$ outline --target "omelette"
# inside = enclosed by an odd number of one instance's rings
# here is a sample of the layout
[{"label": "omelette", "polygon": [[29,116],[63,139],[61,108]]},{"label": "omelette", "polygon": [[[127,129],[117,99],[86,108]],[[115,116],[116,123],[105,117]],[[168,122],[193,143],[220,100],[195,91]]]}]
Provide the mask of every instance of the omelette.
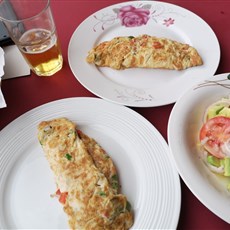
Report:
[{"label": "omelette", "polygon": [[[129,229],[133,223],[133,216],[130,204],[125,195],[118,193],[117,189],[114,189],[112,182],[109,182],[109,178],[116,174],[111,163],[107,165],[113,171],[105,176],[106,170],[99,166],[102,161],[98,160],[98,167],[95,165],[97,153],[94,148],[103,149],[83,133],[76,132],[77,128],[73,122],[65,118],[59,118],[48,121],[41,122],[38,126],[38,138],[54,175],[57,188],[57,194],[65,212],[68,217],[68,222],[71,229]],[[102,157],[107,155],[103,152],[98,159],[102,159]],[[91,148],[91,155],[89,152]],[[81,139],[79,135],[81,133]]]},{"label": "omelette", "polygon": [[102,67],[109,67],[118,70],[130,68],[151,68],[175,70],[183,70],[191,67],[203,65],[202,59],[197,50],[193,47],[187,44],[184,44],[170,39],[164,38],[160,38],[144,34],[136,37],[130,36],[116,37],[109,41],[103,42],[97,45],[89,51],[86,60],[89,63],[93,63],[97,66]]},{"label": "omelette", "polygon": [[118,178],[118,174],[115,166],[111,158],[110,157],[100,145],[92,138],[88,136],[80,130],[78,128],[77,132],[80,139],[82,140],[86,147],[88,152],[91,156],[94,162],[96,167],[104,174],[111,186],[114,190],[115,192],[119,192],[120,186]]}]

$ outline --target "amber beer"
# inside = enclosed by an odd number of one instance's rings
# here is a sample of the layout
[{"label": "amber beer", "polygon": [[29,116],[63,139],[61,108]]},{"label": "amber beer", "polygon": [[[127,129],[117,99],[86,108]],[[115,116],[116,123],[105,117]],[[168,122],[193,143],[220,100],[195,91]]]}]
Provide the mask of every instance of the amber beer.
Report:
[{"label": "amber beer", "polygon": [[51,9],[50,4],[50,0],[41,0],[37,1],[25,0],[0,0],[0,20],[4,23],[11,38],[17,46],[23,55],[32,70],[39,76],[50,76],[54,74],[62,68],[63,61],[61,51],[60,45],[58,41],[58,37],[56,32],[56,28]]},{"label": "amber beer", "polygon": [[62,68],[63,61],[59,42],[55,32],[51,33],[50,31],[43,29],[32,29],[25,32],[19,40],[19,44],[17,44],[19,49],[25,58],[30,67],[37,75],[42,76],[50,76],[52,75]]}]

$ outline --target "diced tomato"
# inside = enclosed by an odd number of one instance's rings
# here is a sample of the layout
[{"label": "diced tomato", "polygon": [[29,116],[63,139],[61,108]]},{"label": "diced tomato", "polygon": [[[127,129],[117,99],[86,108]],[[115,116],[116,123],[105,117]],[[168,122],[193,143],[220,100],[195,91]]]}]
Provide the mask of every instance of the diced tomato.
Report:
[{"label": "diced tomato", "polygon": [[63,192],[65,193],[61,193],[59,200],[60,203],[65,204],[66,203],[66,199],[68,194],[68,192]]},{"label": "diced tomato", "polygon": [[160,42],[155,42],[154,41],[153,46],[155,49],[160,49],[164,47]]},{"label": "diced tomato", "polygon": [[59,188],[56,192],[56,195],[60,196],[59,197],[59,202],[63,204],[67,203],[66,202],[66,200],[68,193],[69,192],[61,192]]},{"label": "diced tomato", "polygon": [[218,116],[208,120],[202,127],[200,131],[200,135],[199,137],[201,142],[204,146],[205,149],[211,154],[219,158],[223,158],[227,155],[225,154],[230,154],[226,152],[226,148],[223,148],[224,145],[229,143],[230,139],[230,118],[222,116]]},{"label": "diced tomato", "polygon": [[82,134],[82,131],[77,129],[77,134],[80,135]]},{"label": "diced tomato", "polygon": [[109,218],[109,211],[107,210],[105,210],[103,214],[104,214],[104,217]]}]

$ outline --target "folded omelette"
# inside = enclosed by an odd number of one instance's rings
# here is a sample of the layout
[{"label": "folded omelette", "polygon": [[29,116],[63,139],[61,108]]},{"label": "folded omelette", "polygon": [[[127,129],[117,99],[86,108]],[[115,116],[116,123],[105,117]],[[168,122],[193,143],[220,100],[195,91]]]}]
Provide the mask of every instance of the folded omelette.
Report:
[{"label": "folded omelette", "polygon": [[93,63],[97,66],[104,67],[109,67],[117,70],[131,68],[154,68],[174,70],[183,70],[192,67],[202,65],[203,63],[202,59],[197,50],[193,47],[187,44],[184,44],[170,39],[164,38],[160,38],[144,34],[136,37],[130,36],[116,37],[109,41],[102,42],[91,49],[88,53],[86,60],[89,63]]},{"label": "folded omelette", "polygon": [[131,211],[131,207],[125,195],[119,193],[119,184],[116,169],[111,159],[94,139],[90,138],[80,131],[76,131],[77,129],[76,124],[65,118],[59,118],[48,121],[41,122],[38,126],[38,138],[48,161],[51,169],[54,173],[57,190],[56,194],[59,198],[59,201],[63,204],[63,208],[68,217],[69,225],[71,229],[129,229],[133,223],[133,215]]}]

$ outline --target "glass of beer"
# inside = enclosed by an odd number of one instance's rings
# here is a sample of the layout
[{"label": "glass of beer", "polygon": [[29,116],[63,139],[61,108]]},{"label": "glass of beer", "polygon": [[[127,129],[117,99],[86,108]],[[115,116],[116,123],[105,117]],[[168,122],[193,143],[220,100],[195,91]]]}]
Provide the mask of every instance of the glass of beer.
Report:
[{"label": "glass of beer", "polygon": [[54,74],[62,68],[63,62],[60,45],[58,38],[54,20],[52,14],[49,0],[0,0],[0,18],[6,27],[9,35],[14,42],[17,46],[27,62],[31,69],[36,75],[41,76],[50,76]]}]

